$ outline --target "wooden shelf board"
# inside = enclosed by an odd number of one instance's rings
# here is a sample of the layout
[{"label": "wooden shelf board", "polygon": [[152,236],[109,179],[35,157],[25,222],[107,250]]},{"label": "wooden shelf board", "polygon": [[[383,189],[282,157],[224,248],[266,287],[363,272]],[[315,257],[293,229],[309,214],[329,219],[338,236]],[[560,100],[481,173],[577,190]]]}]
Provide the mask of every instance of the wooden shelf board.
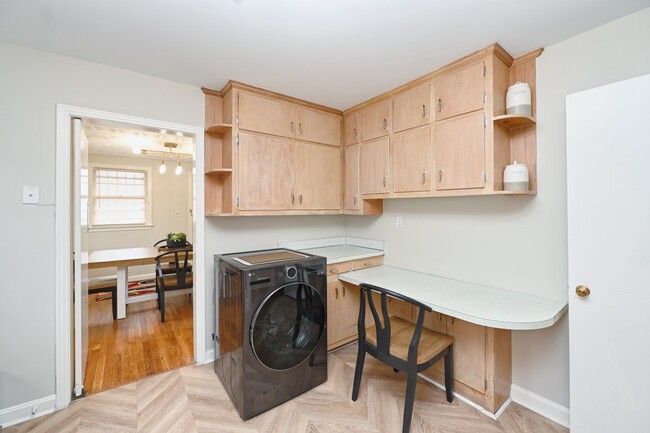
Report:
[{"label": "wooden shelf board", "polygon": [[537,120],[529,116],[525,116],[517,114],[505,114],[507,115],[494,116],[493,120],[495,124],[498,124],[510,129],[526,126],[535,125]]},{"label": "wooden shelf board", "polygon": [[226,133],[232,129],[232,125],[230,124],[213,124],[215,125],[211,125],[205,129],[205,132],[208,133],[215,135],[222,135]]},{"label": "wooden shelf board", "polygon": [[536,195],[536,191],[495,191],[491,194],[498,195]]},{"label": "wooden shelf board", "polygon": [[230,168],[217,168],[213,169],[206,169],[205,174],[208,175],[228,175],[232,174],[233,170]]}]

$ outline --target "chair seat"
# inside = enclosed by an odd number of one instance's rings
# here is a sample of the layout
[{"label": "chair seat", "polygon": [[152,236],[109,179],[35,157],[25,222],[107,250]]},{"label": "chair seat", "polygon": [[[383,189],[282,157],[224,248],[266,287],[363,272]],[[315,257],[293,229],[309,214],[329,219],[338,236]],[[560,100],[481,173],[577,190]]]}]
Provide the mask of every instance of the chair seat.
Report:
[{"label": "chair seat", "polygon": [[[408,359],[409,346],[414,333],[415,325],[414,324],[395,316],[391,316],[390,321],[391,327],[390,350],[390,354],[404,360]],[[418,348],[417,364],[423,364],[430,360],[454,342],[453,337],[423,328]],[[366,340],[373,345],[377,347],[376,326],[373,326],[366,329]]]},{"label": "chair seat", "polygon": [[182,287],[173,287],[179,285],[177,278],[177,274],[175,273],[173,274],[167,274],[162,277],[165,287],[167,291],[171,290],[188,288],[188,286],[191,287],[193,283],[193,274],[191,273],[186,274],[185,281],[185,285]]}]

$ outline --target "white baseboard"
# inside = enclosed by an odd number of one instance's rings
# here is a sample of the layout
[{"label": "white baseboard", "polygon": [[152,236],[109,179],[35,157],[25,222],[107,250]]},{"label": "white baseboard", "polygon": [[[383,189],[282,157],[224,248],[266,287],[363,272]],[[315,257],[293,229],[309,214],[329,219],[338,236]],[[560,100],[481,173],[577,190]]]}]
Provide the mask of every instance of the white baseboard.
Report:
[{"label": "white baseboard", "polygon": [[215,359],[216,354],[215,349],[211,349],[205,352],[205,362],[204,360],[203,364],[206,364],[214,361]]},{"label": "white baseboard", "polygon": [[0,409],[0,429],[4,428],[26,421],[54,412],[55,408],[55,396],[53,393],[52,395],[4,409]]},{"label": "white baseboard", "polygon": [[532,392],[524,389],[516,385],[511,385],[511,397],[513,401],[549,419],[567,428],[570,428],[570,412],[569,408],[560,405],[554,402]]}]

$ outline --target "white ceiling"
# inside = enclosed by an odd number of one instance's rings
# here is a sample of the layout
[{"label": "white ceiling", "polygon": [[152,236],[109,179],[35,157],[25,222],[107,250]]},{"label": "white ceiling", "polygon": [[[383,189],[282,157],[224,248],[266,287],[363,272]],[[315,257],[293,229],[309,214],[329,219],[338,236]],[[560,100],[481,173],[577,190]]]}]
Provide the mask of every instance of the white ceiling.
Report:
[{"label": "white ceiling", "polygon": [[133,148],[157,151],[162,151],[169,156],[169,148],[165,147],[165,143],[175,143],[177,147],[173,149],[174,156],[178,153],[189,154],[181,157],[184,161],[190,159],[193,152],[193,138],[182,135],[178,135],[176,131],[156,130],[143,127],[136,127],[132,125],[91,119],[84,119],[82,125],[88,141],[89,153],[93,155],[102,155],[158,159],[162,156],[158,153],[144,154],[135,155]]},{"label": "white ceiling", "polygon": [[0,40],[152,75],[191,85],[220,89],[232,79],[340,109],[344,109],[413,79],[493,42],[498,42],[514,56],[549,45],[649,6],[650,0],[339,0],[122,0],[99,1],[77,0],[0,0]]}]

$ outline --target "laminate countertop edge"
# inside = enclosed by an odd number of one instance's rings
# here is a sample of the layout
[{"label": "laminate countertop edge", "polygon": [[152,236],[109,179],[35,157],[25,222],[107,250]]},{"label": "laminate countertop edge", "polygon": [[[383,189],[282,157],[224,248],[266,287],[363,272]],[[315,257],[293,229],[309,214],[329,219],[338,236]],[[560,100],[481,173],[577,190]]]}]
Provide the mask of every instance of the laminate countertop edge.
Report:
[{"label": "laminate countertop edge", "polygon": [[515,330],[531,330],[547,328],[555,324],[568,309],[568,303],[526,294],[442,277],[409,270],[384,265],[340,274],[339,280],[356,285],[366,283],[382,287],[418,300],[431,307],[434,311],[476,324],[493,328]]}]

